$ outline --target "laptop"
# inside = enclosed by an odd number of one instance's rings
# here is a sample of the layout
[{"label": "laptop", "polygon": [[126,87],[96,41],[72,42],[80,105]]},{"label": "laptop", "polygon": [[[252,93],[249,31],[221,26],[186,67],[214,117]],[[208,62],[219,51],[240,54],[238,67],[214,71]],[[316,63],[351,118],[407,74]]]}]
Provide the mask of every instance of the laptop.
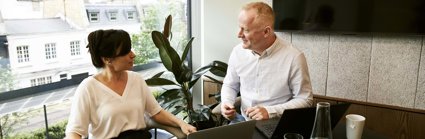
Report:
[{"label": "laptop", "polygon": [[192,133],[188,135],[187,139],[235,139],[235,137],[242,139],[251,139],[253,135],[257,121],[253,120],[249,121],[247,121],[234,124],[212,128],[202,130]]},{"label": "laptop", "polygon": [[[278,139],[283,138],[284,133],[297,133],[303,135],[304,138],[309,138],[311,134],[314,122],[315,121],[316,107],[308,107],[310,108],[289,109],[285,110],[281,118],[265,120],[257,121],[256,125],[256,129],[265,137],[271,139]],[[342,103],[340,104],[335,104],[330,106],[331,124],[331,128],[333,129],[346,112],[350,105],[350,103]]]}]

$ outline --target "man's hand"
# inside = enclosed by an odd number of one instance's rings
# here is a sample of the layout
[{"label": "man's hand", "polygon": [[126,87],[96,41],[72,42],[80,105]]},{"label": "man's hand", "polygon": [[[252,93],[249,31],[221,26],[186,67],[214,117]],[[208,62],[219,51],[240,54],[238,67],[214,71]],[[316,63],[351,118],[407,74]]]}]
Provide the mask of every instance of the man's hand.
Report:
[{"label": "man's hand", "polygon": [[229,120],[233,120],[234,119],[236,115],[236,111],[233,105],[231,104],[226,103],[222,103],[221,108],[221,112],[223,116],[224,117]]},{"label": "man's hand", "polygon": [[264,107],[260,106],[253,106],[255,107],[250,107],[246,109],[245,113],[250,119],[259,120],[264,120],[269,119],[269,116],[267,111]]}]

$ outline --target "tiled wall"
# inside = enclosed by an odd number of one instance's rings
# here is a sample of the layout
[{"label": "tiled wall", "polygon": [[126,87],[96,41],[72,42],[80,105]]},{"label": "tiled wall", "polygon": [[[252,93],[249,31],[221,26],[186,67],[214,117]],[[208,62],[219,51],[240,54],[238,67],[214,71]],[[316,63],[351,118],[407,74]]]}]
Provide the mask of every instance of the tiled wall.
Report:
[{"label": "tiled wall", "polygon": [[425,110],[425,55],[424,36],[388,35],[350,35],[315,33],[301,33],[279,32],[277,34],[287,40],[291,41],[294,46],[298,48],[306,54],[308,64],[314,92],[316,94],[347,99],[384,104],[403,107],[420,109]]}]

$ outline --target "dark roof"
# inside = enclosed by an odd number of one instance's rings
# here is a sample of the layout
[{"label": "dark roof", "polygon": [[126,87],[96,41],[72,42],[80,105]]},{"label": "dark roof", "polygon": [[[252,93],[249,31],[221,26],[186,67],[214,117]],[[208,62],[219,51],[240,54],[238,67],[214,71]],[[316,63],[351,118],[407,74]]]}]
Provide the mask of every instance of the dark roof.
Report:
[{"label": "dark roof", "polygon": [[43,19],[4,19],[6,34],[16,35],[14,34],[25,34],[42,33],[46,33],[61,32],[73,30],[73,28],[65,21],[59,18],[47,18]]}]

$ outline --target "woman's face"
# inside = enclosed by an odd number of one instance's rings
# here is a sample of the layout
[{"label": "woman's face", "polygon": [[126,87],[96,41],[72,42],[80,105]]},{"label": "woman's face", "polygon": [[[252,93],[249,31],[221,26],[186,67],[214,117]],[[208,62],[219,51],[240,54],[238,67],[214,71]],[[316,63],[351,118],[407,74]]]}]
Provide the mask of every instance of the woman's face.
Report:
[{"label": "woman's face", "polygon": [[111,70],[118,71],[129,70],[133,68],[134,60],[134,58],[137,56],[132,52],[134,51],[130,51],[129,53],[123,56],[119,56],[115,58],[112,59],[111,64],[107,64],[108,67],[109,65]]}]

